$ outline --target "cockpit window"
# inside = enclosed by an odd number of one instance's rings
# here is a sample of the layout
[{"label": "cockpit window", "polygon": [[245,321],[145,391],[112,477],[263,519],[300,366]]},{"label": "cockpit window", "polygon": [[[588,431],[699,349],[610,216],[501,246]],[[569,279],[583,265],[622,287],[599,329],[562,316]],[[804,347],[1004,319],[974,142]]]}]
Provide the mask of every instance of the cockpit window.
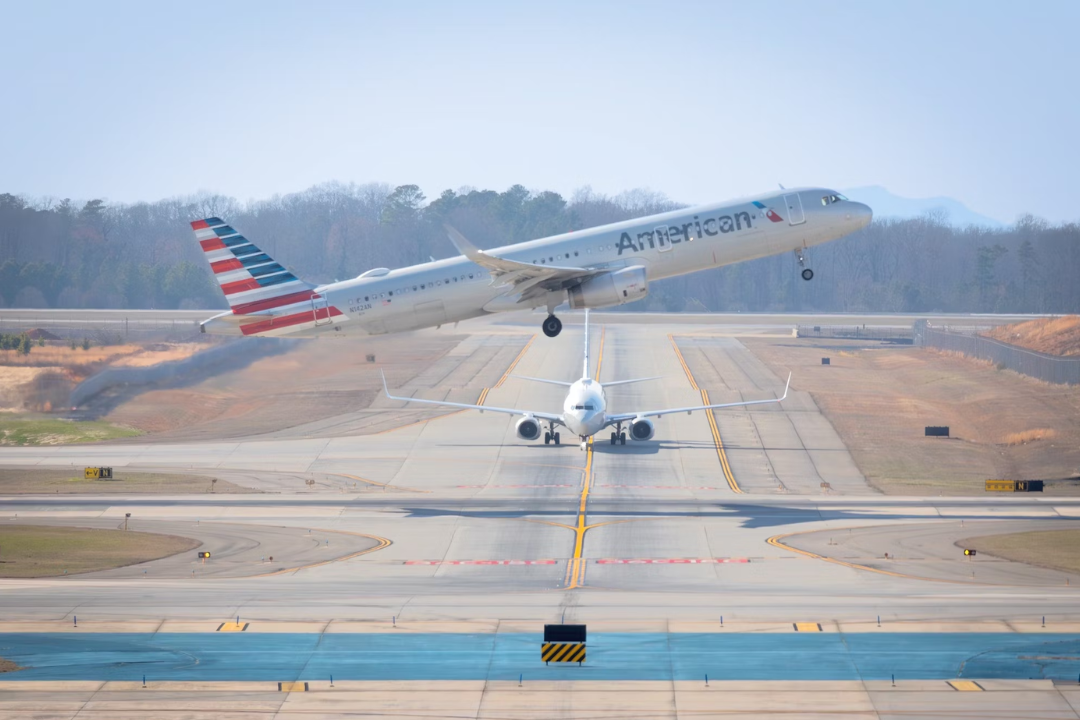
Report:
[{"label": "cockpit window", "polygon": [[845,196],[838,194],[830,194],[832,195],[823,196],[821,200],[822,204],[826,206],[835,203],[848,200]]},{"label": "cockpit window", "polygon": [[594,405],[588,404],[587,403],[584,407],[584,409],[589,410],[593,410],[595,409]]}]

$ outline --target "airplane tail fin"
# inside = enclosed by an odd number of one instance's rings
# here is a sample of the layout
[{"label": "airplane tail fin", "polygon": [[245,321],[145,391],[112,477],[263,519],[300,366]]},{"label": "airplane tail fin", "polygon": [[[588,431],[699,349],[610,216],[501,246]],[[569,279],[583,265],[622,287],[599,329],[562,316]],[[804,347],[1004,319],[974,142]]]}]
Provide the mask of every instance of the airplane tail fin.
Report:
[{"label": "airplane tail fin", "polygon": [[315,286],[300,280],[249,240],[219,218],[212,217],[192,222],[191,226],[215,277],[234,314],[249,314],[269,310],[284,312],[291,310],[288,306],[303,303],[310,309]]}]

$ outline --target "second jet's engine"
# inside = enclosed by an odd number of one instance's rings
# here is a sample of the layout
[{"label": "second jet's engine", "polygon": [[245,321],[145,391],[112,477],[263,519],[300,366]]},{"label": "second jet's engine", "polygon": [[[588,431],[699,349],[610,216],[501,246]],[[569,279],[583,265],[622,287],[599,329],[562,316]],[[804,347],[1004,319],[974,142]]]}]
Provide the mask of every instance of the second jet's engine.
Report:
[{"label": "second jet's engine", "polygon": [[648,293],[648,288],[645,268],[641,266],[633,266],[613,272],[604,273],[591,278],[568,291],[570,307],[575,309],[608,307],[628,303],[645,297]]},{"label": "second jet's engine", "polygon": [[630,425],[630,434],[632,439],[636,441],[646,441],[653,438],[655,429],[652,421],[644,418],[634,419]]},{"label": "second jet's engine", "polygon": [[534,418],[526,416],[517,421],[516,426],[516,433],[519,438],[526,440],[534,440],[540,437],[541,431],[541,426]]}]

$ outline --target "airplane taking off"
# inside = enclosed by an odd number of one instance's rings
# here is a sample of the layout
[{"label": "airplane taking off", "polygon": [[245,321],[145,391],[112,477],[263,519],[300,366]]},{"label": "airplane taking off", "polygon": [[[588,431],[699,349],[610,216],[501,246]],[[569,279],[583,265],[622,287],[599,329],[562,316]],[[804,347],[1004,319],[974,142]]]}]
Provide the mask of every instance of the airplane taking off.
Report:
[{"label": "airplane taking off", "polygon": [[553,311],[566,301],[574,309],[610,307],[636,301],[648,295],[648,282],[792,251],[807,281],[815,275],[806,262],[807,249],[866,227],[872,219],[872,209],[825,188],[802,188],[640,218],[488,250],[479,250],[452,227],[446,229],[460,256],[395,270],[374,268],[353,279],[321,285],[304,282],[221,219],[213,217],[190,223],[231,309],[201,322],[202,333],[230,335],[309,337],[383,334],[438,326],[498,312],[547,307],[548,315],[541,325],[548,338],[560,334],[562,324]]},{"label": "airplane taking off", "polygon": [[641,378],[601,383],[590,376],[588,313],[586,309],[585,314],[583,377],[573,383],[560,381],[511,375],[518,378],[568,387],[561,414],[394,396],[390,394],[383,374],[384,392],[389,399],[410,402],[523,416],[516,424],[516,432],[519,438],[536,441],[540,436],[542,423],[548,423],[548,430],[543,432],[545,444],[560,444],[560,435],[554,426],[563,426],[579,437],[584,450],[588,439],[610,426],[617,428],[611,434],[609,443],[625,445],[626,434],[621,427],[626,424],[634,441],[648,441],[654,436],[655,426],[649,418],[684,412],[689,414],[695,411],[778,403],[786,399],[791,378],[790,373],[782,396],[775,399],[716,404],[623,413],[608,414],[604,387],[654,380],[659,378]]}]

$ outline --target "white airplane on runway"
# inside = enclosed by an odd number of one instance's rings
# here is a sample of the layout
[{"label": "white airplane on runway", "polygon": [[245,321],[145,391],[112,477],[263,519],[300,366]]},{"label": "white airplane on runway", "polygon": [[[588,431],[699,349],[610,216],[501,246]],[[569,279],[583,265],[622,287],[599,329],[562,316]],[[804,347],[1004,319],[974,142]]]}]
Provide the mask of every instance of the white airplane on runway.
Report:
[{"label": "white airplane on runway", "polygon": [[573,309],[610,307],[645,298],[649,282],[780,253],[794,252],[806,281],[814,277],[804,258],[809,247],[839,238],[866,226],[872,219],[872,209],[825,188],[803,188],[681,210],[481,251],[454,229],[446,228],[461,256],[398,269],[374,268],[353,279],[318,286],[301,280],[216,216],[190,223],[231,309],[200,323],[204,334],[307,337],[381,334],[438,326],[497,312],[546,307],[549,313],[541,327],[549,338],[560,334],[562,324],[553,311],[567,300]]},{"label": "white airplane on runway", "polygon": [[585,314],[583,377],[575,382],[568,382],[511,375],[518,378],[569,387],[561,414],[394,396],[390,394],[383,374],[384,391],[389,399],[403,401],[523,416],[516,424],[517,437],[527,440],[539,439],[542,422],[548,423],[548,430],[544,432],[544,443],[560,444],[560,436],[554,426],[563,426],[579,437],[584,451],[588,439],[608,427],[616,426],[610,437],[611,444],[625,445],[627,435],[622,429],[623,423],[628,425],[631,438],[636,441],[648,441],[654,436],[655,428],[650,418],[677,413],[765,404],[778,403],[786,399],[791,377],[790,373],[782,396],[775,399],[737,402],[614,414],[608,414],[604,385],[608,387],[658,379],[654,377],[607,382],[603,385],[590,377],[588,309]]}]

